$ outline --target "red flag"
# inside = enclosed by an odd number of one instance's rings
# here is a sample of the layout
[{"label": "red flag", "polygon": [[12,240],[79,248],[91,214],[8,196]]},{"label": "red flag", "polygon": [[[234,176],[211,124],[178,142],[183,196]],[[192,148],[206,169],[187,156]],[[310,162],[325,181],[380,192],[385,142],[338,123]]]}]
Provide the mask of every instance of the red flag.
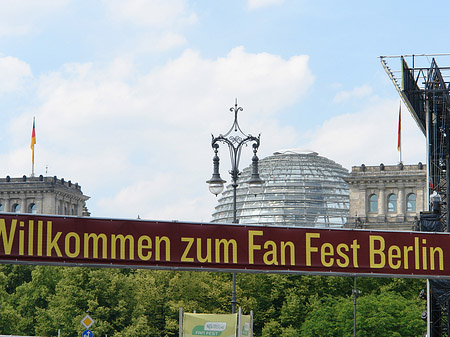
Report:
[{"label": "red flag", "polygon": [[32,162],[34,165],[34,147],[36,143],[35,126],[35,120],[33,117],[33,125],[31,141],[31,145],[30,147],[32,151]]},{"label": "red flag", "polygon": [[401,104],[400,102],[399,113],[398,130],[398,137],[397,146],[397,150],[400,151],[401,145]]}]

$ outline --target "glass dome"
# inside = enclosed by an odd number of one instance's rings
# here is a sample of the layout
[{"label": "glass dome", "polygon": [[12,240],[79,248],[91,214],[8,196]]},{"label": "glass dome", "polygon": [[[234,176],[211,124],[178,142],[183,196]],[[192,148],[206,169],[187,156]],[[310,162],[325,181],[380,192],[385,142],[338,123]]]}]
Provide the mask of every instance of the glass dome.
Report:
[{"label": "glass dome", "polygon": [[[237,216],[239,223],[246,224],[311,227],[342,227],[346,222],[349,211],[349,188],[343,177],[348,177],[348,171],[340,165],[333,161],[319,155],[315,152],[302,152],[295,150],[276,151],[273,155],[259,160],[259,171],[261,178],[265,181],[262,193],[256,195],[249,193],[247,181],[251,178],[251,166],[245,168],[239,178],[237,190]],[[212,222],[221,223],[232,223],[233,217],[233,190],[230,183],[219,199],[214,213]]]}]

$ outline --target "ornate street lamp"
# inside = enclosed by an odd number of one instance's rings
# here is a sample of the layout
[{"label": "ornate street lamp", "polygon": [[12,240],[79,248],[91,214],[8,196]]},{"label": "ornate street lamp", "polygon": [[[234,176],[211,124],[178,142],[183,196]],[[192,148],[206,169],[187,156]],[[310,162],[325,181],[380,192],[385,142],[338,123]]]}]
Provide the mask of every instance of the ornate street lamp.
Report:
[{"label": "ornate street lamp", "polygon": [[[245,134],[241,129],[237,120],[237,115],[239,111],[243,111],[243,107],[238,107],[236,98],[235,106],[230,108],[230,112],[234,112],[234,121],[228,132],[223,135],[222,134],[217,137],[212,136],[212,147],[214,151],[213,164],[213,174],[211,179],[207,181],[210,191],[217,196],[223,191],[225,181],[220,177],[219,170],[219,159],[218,154],[219,143],[223,143],[227,145],[229,149],[231,160],[231,169],[229,172],[232,178],[233,196],[233,223],[238,223],[236,202],[237,196],[238,179],[240,174],[239,165],[242,147],[253,142],[252,174],[250,180],[247,182],[250,193],[255,195],[262,192],[264,181],[260,179],[258,171],[258,158],[256,154],[260,144],[260,134],[257,138],[249,134]],[[236,273],[233,273],[232,309],[232,313],[236,313]]]}]

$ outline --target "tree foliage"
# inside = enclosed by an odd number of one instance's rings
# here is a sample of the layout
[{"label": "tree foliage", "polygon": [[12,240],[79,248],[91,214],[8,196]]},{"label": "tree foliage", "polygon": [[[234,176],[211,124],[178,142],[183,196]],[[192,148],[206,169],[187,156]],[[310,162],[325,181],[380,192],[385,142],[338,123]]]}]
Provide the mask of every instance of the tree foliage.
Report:
[{"label": "tree foliage", "polygon": [[[56,336],[59,329],[64,337],[80,336],[84,328],[79,321],[88,313],[95,319],[95,324],[90,328],[96,336],[136,337],[141,336],[161,337],[178,335],[179,307],[186,312],[230,313],[232,282],[231,273],[221,273],[66,267],[0,265],[0,334]],[[254,312],[254,322],[255,336],[353,336],[353,277],[334,277],[252,274],[237,274],[237,300],[244,313]],[[417,297],[424,284],[423,280],[371,278],[358,278],[358,288],[363,292],[357,300],[357,336],[422,336],[426,324],[419,317],[424,308],[424,302]]]}]

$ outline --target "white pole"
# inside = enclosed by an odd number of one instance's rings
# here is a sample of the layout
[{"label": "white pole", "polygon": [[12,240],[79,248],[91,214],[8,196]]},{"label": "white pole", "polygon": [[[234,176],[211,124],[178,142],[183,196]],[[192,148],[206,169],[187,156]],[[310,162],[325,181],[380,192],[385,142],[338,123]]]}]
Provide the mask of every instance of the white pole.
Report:
[{"label": "white pole", "polygon": [[241,333],[241,323],[242,311],[241,307],[239,307],[237,321],[238,319],[237,324],[237,328],[238,332],[237,333],[237,337],[241,337],[242,336]]},{"label": "white pole", "polygon": [[253,310],[251,310],[250,313],[250,326],[251,330],[250,337],[253,337]]}]

